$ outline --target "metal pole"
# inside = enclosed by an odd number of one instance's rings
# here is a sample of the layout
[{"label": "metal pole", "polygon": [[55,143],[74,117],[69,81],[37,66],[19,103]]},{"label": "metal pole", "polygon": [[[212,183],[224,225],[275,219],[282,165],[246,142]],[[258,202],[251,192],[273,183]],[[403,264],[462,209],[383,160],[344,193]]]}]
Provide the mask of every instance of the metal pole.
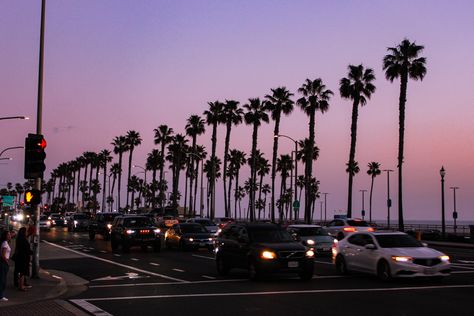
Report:
[{"label": "metal pole", "polygon": [[[45,0],[42,0],[41,13],[40,45],[39,58],[38,88],[37,111],[37,120],[36,133],[41,135],[42,131],[42,109],[43,87],[43,72],[44,50],[44,40],[45,18]],[[40,211],[40,205],[37,205],[35,215],[35,226],[36,230],[35,234],[33,238],[33,251],[32,274],[32,278],[39,278],[39,246],[40,238],[39,233],[40,229],[39,225]],[[35,189],[41,190],[41,178],[35,178]]]},{"label": "metal pole", "polygon": [[454,206],[453,216],[454,224],[454,232],[455,236],[457,232],[457,218],[458,216],[456,206],[456,190],[460,188],[458,187],[451,187],[449,188],[453,190]]},{"label": "metal pole", "polygon": [[330,193],[323,193],[324,195],[324,206],[325,204],[324,211],[324,221],[326,224],[327,220],[327,195]]},{"label": "metal pole", "polygon": [[[295,141],[294,140],[295,146],[295,160],[294,158],[295,164],[295,175],[294,192],[295,196],[294,199],[296,201],[298,198],[297,191],[297,187],[298,167],[297,159],[298,147],[298,143]],[[296,216],[299,218],[299,207],[295,215]]]},{"label": "metal pole", "polygon": [[442,212],[442,236],[444,240],[446,237],[445,217],[445,198],[444,185],[444,181],[445,171],[443,165],[440,171],[441,177],[441,194]]},{"label": "metal pole", "polygon": [[394,171],[390,169],[386,169],[382,171],[385,171],[387,174],[387,228],[390,229],[390,209],[391,205],[390,192],[390,180],[389,173]]},{"label": "metal pole", "polygon": [[318,202],[320,203],[320,220],[321,224],[323,220],[323,213],[322,206],[324,202],[322,201]]},{"label": "metal pole", "polygon": [[366,192],[368,191],[364,189],[359,191],[362,192],[362,209],[361,211],[362,215],[363,220],[365,216],[365,192]]}]

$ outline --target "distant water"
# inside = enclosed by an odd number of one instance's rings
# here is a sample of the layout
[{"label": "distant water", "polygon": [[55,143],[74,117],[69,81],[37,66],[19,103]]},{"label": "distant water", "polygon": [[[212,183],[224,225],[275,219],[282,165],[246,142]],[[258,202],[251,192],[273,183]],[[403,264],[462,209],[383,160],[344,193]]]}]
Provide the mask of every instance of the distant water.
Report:
[{"label": "distant water", "polygon": [[[441,225],[441,220],[417,220],[405,219],[403,224],[411,224],[415,225],[419,224],[432,225]],[[474,221],[472,220],[458,220],[457,223],[458,226],[467,225],[474,225]],[[374,221],[378,224],[386,224],[387,220],[385,219],[383,220],[376,220]],[[446,220],[446,225],[454,225],[454,221],[452,220]],[[398,224],[398,219],[394,218],[396,219],[391,219],[391,224]]]}]

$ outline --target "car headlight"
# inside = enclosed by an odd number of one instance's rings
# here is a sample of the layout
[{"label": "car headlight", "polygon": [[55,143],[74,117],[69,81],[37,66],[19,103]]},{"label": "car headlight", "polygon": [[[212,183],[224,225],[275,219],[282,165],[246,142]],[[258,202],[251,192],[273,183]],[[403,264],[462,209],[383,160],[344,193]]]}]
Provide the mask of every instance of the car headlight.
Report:
[{"label": "car headlight", "polygon": [[77,225],[78,223],[78,221],[76,220],[74,220],[74,225]]},{"label": "car headlight", "polygon": [[207,239],[210,241],[213,241],[213,238],[211,237]]},{"label": "car headlight", "polygon": [[126,230],[126,232],[127,234],[131,234],[135,233],[135,230],[134,230],[128,229],[130,230]]},{"label": "car headlight", "polygon": [[263,251],[260,256],[263,259],[275,259],[276,257],[276,253],[272,251]]},{"label": "car headlight", "polygon": [[191,237],[192,238],[188,238],[189,241],[192,242],[195,240]]},{"label": "car headlight", "polygon": [[393,260],[397,262],[412,262],[413,260],[413,258],[408,256],[392,256],[392,260]]},{"label": "car headlight", "polygon": [[154,229],[154,233],[156,234],[160,234],[161,232],[161,230],[159,229]]},{"label": "car headlight", "polygon": [[49,226],[51,225],[51,221],[49,220],[45,223]]},{"label": "car headlight", "polygon": [[110,223],[106,225],[109,230],[112,228],[112,223],[111,225]]},{"label": "car headlight", "polygon": [[18,214],[16,217],[17,221],[23,221],[24,217],[24,215],[22,214]]},{"label": "car headlight", "polygon": [[315,254],[313,250],[307,250],[305,256],[306,254],[306,257],[310,258],[314,257]]},{"label": "car headlight", "polygon": [[449,262],[450,258],[450,257],[446,255],[443,255],[439,257],[440,260],[444,262]]},{"label": "car headlight", "polygon": [[67,224],[68,221],[66,220],[64,220],[64,224]]},{"label": "car headlight", "polygon": [[52,224],[56,224],[55,220],[52,220]]},{"label": "car headlight", "polygon": [[315,241],[310,239],[309,239],[305,242],[309,245],[314,245],[315,243]]}]

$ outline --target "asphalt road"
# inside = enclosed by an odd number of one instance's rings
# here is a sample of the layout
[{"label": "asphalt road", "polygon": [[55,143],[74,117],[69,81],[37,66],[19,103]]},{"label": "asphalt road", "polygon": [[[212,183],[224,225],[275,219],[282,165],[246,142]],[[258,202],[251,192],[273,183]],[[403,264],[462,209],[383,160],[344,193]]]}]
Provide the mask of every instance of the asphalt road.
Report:
[{"label": "asphalt road", "polygon": [[97,315],[117,315],[156,314],[165,313],[169,315],[255,315],[265,313],[276,315],[307,315],[311,314],[328,315],[447,315],[474,315],[473,299],[474,295],[474,249],[435,247],[451,256],[453,265],[453,274],[441,282],[422,279],[411,280],[396,280],[386,283],[371,276],[355,274],[339,276],[328,258],[315,258],[315,277],[309,282],[300,281],[296,276],[277,275],[259,282],[248,281],[246,270],[233,270],[228,277],[217,276],[212,253],[206,250],[194,251],[185,251],[162,249],[161,253],[154,253],[151,248],[145,252],[139,248],[132,248],[130,253],[112,252],[109,243],[98,237],[91,242],[85,232],[68,233],[65,229],[56,228],[49,232],[42,233],[42,239],[70,256],[40,261],[43,268],[61,270],[75,274],[89,281],[89,289],[69,301]]}]

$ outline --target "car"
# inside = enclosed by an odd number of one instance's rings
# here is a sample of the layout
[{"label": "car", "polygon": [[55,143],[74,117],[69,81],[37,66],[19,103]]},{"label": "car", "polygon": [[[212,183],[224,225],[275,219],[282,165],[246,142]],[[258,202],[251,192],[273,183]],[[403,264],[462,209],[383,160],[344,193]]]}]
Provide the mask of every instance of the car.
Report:
[{"label": "car", "polygon": [[213,236],[205,227],[198,223],[180,223],[172,226],[165,234],[165,244],[167,248],[177,247],[183,250],[190,249],[206,248],[210,251],[214,250],[213,244],[214,240]]},{"label": "car", "polygon": [[286,229],[278,225],[269,223],[233,223],[226,226],[218,236],[216,242],[215,257],[218,275],[226,275],[234,268],[239,268],[248,269],[250,280],[256,280],[269,273],[277,272],[294,273],[298,274],[301,279],[306,280],[312,279],[314,267],[314,251],[306,247],[299,242],[295,241]]},{"label": "car", "polygon": [[49,217],[49,218],[51,221],[51,227],[56,227],[54,226],[63,227],[67,226],[67,220],[59,213],[51,213]]},{"label": "car", "polygon": [[228,217],[224,217],[220,218],[215,218],[214,222],[216,223],[219,228],[220,229],[224,228],[227,224],[235,222],[236,221],[232,218]]},{"label": "car", "polygon": [[77,213],[73,213],[75,214],[70,215],[67,225],[68,229],[68,231],[74,231],[83,230],[87,231],[89,228],[90,221],[88,216],[85,214]]},{"label": "car", "polygon": [[304,245],[314,250],[316,255],[332,255],[332,246],[335,240],[324,228],[318,225],[311,225],[300,224],[296,225],[290,225],[286,228],[298,242],[299,241]]},{"label": "car", "polygon": [[40,217],[39,224],[40,230],[45,230],[50,231],[51,227],[51,221],[48,217],[47,215],[41,215]]},{"label": "car", "polygon": [[205,218],[193,218],[189,219],[185,222],[192,223],[196,223],[200,224],[206,228],[210,233],[215,234],[216,234],[219,228],[214,222],[209,219]]},{"label": "car", "polygon": [[96,235],[102,235],[104,240],[109,240],[110,236],[110,231],[112,227],[112,223],[115,217],[121,215],[121,213],[115,212],[98,212],[95,216],[90,222],[89,227],[89,239],[94,240]]},{"label": "car", "polygon": [[141,246],[142,250],[146,250],[149,245],[153,247],[154,252],[160,252],[161,248],[161,231],[149,217],[137,215],[124,215],[115,217],[112,225],[110,238],[112,251],[116,251],[121,245],[123,252],[129,252],[131,247],[136,246]]},{"label": "car", "polygon": [[160,227],[166,229],[171,227],[174,225],[179,223],[179,219],[173,216],[164,216],[158,221]]},{"label": "car", "polygon": [[333,248],[333,261],[337,271],[341,274],[346,274],[352,271],[363,272],[376,275],[382,280],[386,281],[396,277],[404,278],[419,277],[428,277],[439,279],[449,275],[451,271],[450,258],[442,252],[429,248],[408,234],[400,232],[384,232],[362,232],[354,233],[336,243]]},{"label": "car", "polygon": [[344,218],[336,218],[327,224],[326,229],[330,235],[340,240],[349,234],[360,231],[364,231],[371,232],[375,231],[375,228],[371,227],[366,221],[360,219]]}]

